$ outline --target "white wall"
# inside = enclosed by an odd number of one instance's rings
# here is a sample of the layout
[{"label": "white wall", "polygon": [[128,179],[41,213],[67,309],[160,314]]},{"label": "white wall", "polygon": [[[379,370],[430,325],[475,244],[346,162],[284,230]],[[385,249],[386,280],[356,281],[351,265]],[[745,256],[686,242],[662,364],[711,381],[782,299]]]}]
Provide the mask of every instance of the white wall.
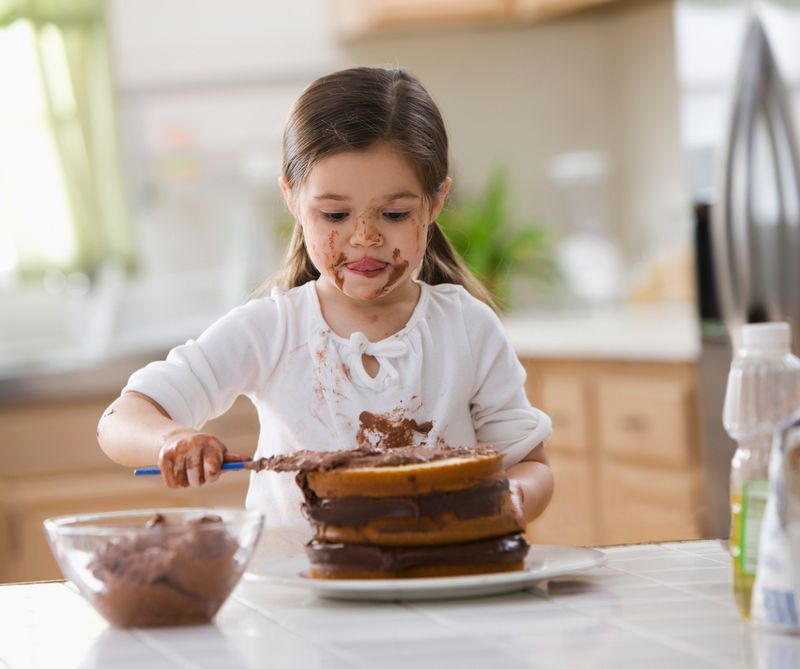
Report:
[{"label": "white wall", "polygon": [[252,0],[172,0],[169,4],[154,0],[109,0],[118,78],[131,173],[136,184],[159,175],[159,157],[174,149],[176,129],[187,132],[193,149],[203,156],[211,178],[229,176],[247,166],[271,188],[278,171],[280,130],[292,100],[312,77],[348,64],[400,65],[418,74],[440,104],[450,131],[456,194],[480,192],[491,169],[501,163],[509,165],[518,220],[537,219],[550,225],[563,225],[556,195],[547,177],[548,162],[560,152],[589,149],[607,152],[613,166],[612,225],[633,261],[653,245],[689,242],[688,203],[681,164],[671,2],[624,3],[612,10],[592,12],[537,25],[475,29],[434,30],[342,43],[333,34],[326,0],[296,0],[290,4]]}]

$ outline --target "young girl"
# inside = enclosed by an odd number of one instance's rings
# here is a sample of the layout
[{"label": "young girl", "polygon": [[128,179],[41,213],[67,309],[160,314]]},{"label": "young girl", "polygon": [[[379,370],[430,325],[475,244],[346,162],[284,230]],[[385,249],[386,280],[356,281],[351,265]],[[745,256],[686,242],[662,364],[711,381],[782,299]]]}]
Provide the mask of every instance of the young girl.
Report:
[{"label": "young girl", "polygon": [[[524,391],[525,373],[505,335],[489,295],[467,269],[436,223],[449,189],[447,134],[438,108],[417,79],[402,70],[355,68],[334,73],[314,81],[297,100],[284,133],[282,192],[296,224],[288,255],[268,297],[257,298],[223,316],[198,338],[172,350],[166,358],[134,373],[118,398],[99,419],[98,438],[102,449],[114,460],[128,467],[157,463],[169,487],[197,486],[217,480],[223,461],[248,459],[228,453],[223,442],[201,429],[207,421],[225,412],[239,395],[246,395],[257,408],[261,431],[255,457],[306,449],[325,450],[348,449],[366,441],[467,445],[487,442],[503,453],[520,522],[527,523],[545,510],[554,486],[542,445],[552,429],[548,416],[530,405]],[[290,474],[251,473],[246,506],[262,510],[272,528],[307,525],[300,515],[301,496]]]}]

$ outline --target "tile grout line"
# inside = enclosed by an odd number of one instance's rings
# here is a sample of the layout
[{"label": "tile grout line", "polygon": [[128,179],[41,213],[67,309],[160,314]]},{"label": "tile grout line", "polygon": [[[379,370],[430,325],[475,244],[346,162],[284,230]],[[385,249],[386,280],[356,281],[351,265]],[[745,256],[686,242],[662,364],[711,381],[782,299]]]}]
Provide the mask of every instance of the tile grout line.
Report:
[{"label": "tile grout line", "polygon": [[[450,631],[455,632],[461,635],[465,634],[464,630],[449,622],[448,619],[438,614],[427,611],[417,605],[407,602],[398,602],[401,606],[435,622]],[[507,644],[494,641],[493,638],[478,637],[482,643],[494,650],[498,650],[505,655],[516,660],[522,659],[513,652],[509,652]],[[543,593],[536,586],[532,586],[521,591],[529,595],[532,599],[544,601],[551,601],[549,597]]]},{"label": "tile grout line", "polygon": [[372,665],[364,665],[359,658],[347,651],[341,649],[332,644],[322,643],[318,640],[304,634],[302,626],[292,624],[282,619],[268,610],[243,599],[238,595],[234,593],[231,597],[240,604],[254,611],[268,620],[297,637],[355,667],[364,667],[367,669],[372,669]]},{"label": "tile grout line", "polygon": [[201,669],[201,665],[188,660],[179,653],[175,652],[168,646],[157,640],[143,629],[133,629],[131,632],[132,636],[140,641],[146,646],[154,650],[173,665],[185,669]]},{"label": "tile grout line", "polygon": [[[175,666],[185,669],[197,669],[199,665],[186,661],[184,657],[178,656],[165,646],[148,635],[144,629],[117,629],[118,632],[123,632],[130,637],[138,640],[142,645],[155,651],[163,658]],[[88,602],[85,597],[73,583],[69,581],[64,581],[60,585],[68,591],[88,604]]]},{"label": "tile grout line", "polygon": [[[669,556],[659,555],[658,556],[648,557],[639,556],[631,558],[623,559],[610,557],[606,562],[606,566],[617,562],[629,562],[642,560],[645,561],[651,560],[652,561],[669,559]],[[700,554],[696,554],[685,552],[679,552],[679,554],[683,556],[696,558],[718,565],[725,565],[727,562]],[[729,554],[724,556],[729,560],[731,560]],[[683,567],[676,567],[673,569],[679,569]]]},{"label": "tile grout line", "polygon": [[614,568],[619,571],[628,575],[642,578],[655,584],[667,587],[678,591],[684,594],[688,594],[693,597],[709,601],[718,602],[720,598],[693,591],[689,586],[662,581],[648,574],[656,574],[659,572],[651,572],[641,573],[629,571],[621,568]]},{"label": "tile grout line", "polygon": [[[721,669],[730,669],[729,665],[720,663],[714,656],[685,643],[661,634],[652,632],[645,628],[641,628],[618,618],[593,615],[585,609],[572,605],[560,602],[556,604],[575,613],[590,617],[610,624],[630,633],[655,641],[675,650],[676,649],[698,659],[702,659]],[[548,596],[549,600],[557,603]]]},{"label": "tile grout line", "polygon": [[[662,637],[656,634],[643,632],[636,626],[614,618],[606,618],[592,614],[584,609],[559,602],[549,595],[543,594],[538,595],[531,593],[534,598],[541,599],[549,602],[555,606],[569,611],[580,616],[609,623],[624,631],[655,641],[670,648],[679,650],[692,657],[706,661],[721,669],[729,669],[726,664],[720,664],[710,656],[698,652],[692,647],[667,637]],[[437,614],[417,610],[422,614],[452,630],[461,633],[462,631],[457,626],[449,624]],[[506,645],[495,643],[489,643],[492,647],[497,648],[515,659],[521,659],[516,654],[508,652]],[[402,606],[416,610],[415,606],[406,603]]]}]

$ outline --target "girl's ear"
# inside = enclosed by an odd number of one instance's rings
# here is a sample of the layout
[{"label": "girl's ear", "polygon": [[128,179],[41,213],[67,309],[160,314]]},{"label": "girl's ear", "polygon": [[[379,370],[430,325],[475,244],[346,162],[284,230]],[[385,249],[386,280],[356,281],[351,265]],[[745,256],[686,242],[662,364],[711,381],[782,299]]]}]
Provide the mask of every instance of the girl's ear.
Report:
[{"label": "girl's ear", "polygon": [[281,176],[278,181],[284,200],[289,211],[293,218],[297,218],[295,213],[293,192],[288,182],[284,176]]},{"label": "girl's ear", "polygon": [[431,213],[431,223],[437,219],[443,208],[446,200],[447,195],[452,185],[452,180],[448,175],[445,179],[436,195],[436,198],[433,205]]}]

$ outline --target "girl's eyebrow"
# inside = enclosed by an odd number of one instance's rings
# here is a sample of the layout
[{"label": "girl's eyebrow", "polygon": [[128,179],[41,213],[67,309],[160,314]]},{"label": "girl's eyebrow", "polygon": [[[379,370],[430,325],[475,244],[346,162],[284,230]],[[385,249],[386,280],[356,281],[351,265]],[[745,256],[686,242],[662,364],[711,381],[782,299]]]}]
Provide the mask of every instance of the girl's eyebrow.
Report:
[{"label": "girl's eyebrow", "polygon": [[401,199],[420,199],[419,195],[413,192],[409,191],[404,191],[396,193],[390,195],[385,198],[388,201],[396,200]]},{"label": "girl's eyebrow", "polygon": [[314,200],[326,200],[345,201],[350,199],[347,196],[333,193],[322,193],[313,197]]},{"label": "girl's eyebrow", "polygon": [[[419,195],[411,191],[402,191],[396,193],[390,194],[382,198],[386,201],[391,201],[401,199],[420,199]],[[313,196],[313,199],[318,201],[321,200],[346,201],[351,200],[348,196],[340,194],[326,192],[318,195]]]}]

